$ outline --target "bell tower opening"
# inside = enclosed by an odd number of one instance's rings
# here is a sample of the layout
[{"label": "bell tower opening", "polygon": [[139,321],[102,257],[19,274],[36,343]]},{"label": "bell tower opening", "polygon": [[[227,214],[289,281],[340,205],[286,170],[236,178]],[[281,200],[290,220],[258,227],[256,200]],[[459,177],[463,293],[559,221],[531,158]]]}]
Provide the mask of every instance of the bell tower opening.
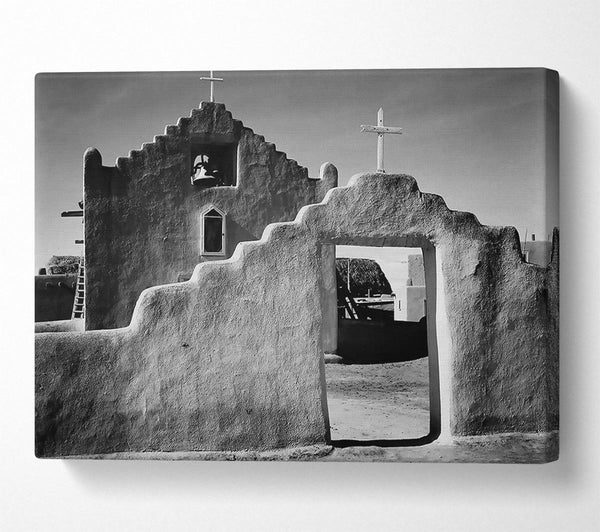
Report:
[{"label": "bell tower opening", "polygon": [[192,140],[190,153],[191,183],[195,186],[207,187],[228,186],[235,186],[237,183],[237,143],[222,140],[202,139]]}]

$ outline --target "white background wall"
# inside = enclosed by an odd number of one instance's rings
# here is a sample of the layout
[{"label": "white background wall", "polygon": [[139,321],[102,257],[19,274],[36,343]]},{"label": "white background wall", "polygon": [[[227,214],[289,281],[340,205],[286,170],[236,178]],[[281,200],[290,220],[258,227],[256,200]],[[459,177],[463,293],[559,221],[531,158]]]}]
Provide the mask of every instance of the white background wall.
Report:
[{"label": "white background wall", "polygon": [[[600,476],[598,395],[600,371],[598,312],[598,249],[588,244],[596,240],[600,191],[600,77],[598,67],[600,4],[594,0],[548,1],[368,1],[218,2],[120,2],[8,2],[3,3],[0,43],[2,67],[2,192],[0,202],[3,249],[2,272],[1,381],[0,529],[5,530],[423,530],[465,531],[496,530],[595,530]],[[561,72],[561,263],[561,459],[556,463],[542,466],[419,464],[87,462],[34,459],[33,453],[33,283],[30,275],[33,256],[33,75],[40,71],[242,69],[247,68],[484,67],[547,66]]]}]

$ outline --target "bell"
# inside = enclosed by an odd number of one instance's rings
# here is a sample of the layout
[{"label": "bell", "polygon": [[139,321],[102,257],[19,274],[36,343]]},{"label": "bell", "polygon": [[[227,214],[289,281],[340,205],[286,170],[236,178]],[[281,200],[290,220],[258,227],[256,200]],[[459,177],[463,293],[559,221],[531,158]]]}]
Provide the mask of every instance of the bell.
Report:
[{"label": "bell", "polygon": [[191,182],[192,184],[198,186],[206,186],[204,187],[217,186],[219,182],[212,176],[202,175],[197,177],[192,175]]}]

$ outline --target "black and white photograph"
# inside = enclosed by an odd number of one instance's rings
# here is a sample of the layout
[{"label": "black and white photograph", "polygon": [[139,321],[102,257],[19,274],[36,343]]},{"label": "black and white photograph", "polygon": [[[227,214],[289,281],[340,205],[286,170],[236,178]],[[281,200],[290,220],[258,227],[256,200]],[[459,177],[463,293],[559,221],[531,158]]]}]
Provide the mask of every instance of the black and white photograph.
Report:
[{"label": "black and white photograph", "polygon": [[600,277],[598,271],[600,92],[600,4],[594,0],[451,0],[270,0],[47,2],[6,0],[0,24],[2,116],[0,219],[1,234],[0,377],[0,531],[236,532],[295,531],[535,532],[596,531],[600,471],[599,357]]},{"label": "black and white photograph", "polygon": [[558,72],[534,69],[394,70],[38,74],[36,84],[36,457],[57,457],[401,461],[547,462],[558,458]]}]

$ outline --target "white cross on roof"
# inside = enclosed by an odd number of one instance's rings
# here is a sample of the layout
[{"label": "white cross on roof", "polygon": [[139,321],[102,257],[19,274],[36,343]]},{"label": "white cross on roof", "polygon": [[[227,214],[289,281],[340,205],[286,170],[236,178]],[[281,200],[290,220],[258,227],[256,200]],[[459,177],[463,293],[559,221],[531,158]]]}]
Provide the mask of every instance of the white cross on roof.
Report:
[{"label": "white cross on roof", "polygon": [[200,80],[210,81],[210,101],[214,103],[214,82],[217,81],[221,82],[224,81],[223,78],[218,78],[213,76],[213,72],[211,69],[209,76],[210,77],[200,77]]}]

